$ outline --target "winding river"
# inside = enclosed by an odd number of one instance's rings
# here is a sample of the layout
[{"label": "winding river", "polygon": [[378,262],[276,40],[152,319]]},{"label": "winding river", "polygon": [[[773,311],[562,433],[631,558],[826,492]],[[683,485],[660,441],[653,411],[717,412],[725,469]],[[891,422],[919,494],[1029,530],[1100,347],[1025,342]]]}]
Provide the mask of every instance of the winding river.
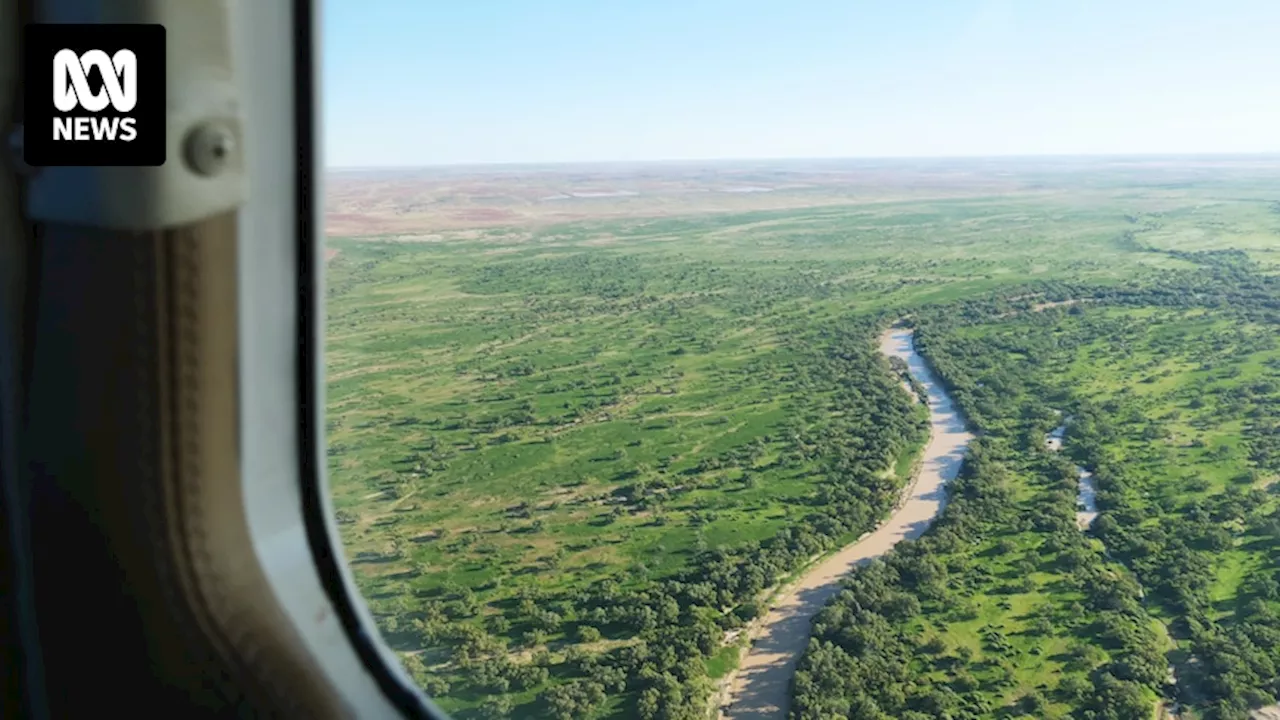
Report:
[{"label": "winding river", "polygon": [[720,707],[720,717],[738,720],[781,720],[787,716],[790,679],[809,641],[811,620],[839,590],[841,579],[855,568],[886,553],[899,542],[919,537],[941,510],[946,500],[945,484],[956,476],[972,436],[940,381],[915,350],[913,330],[893,328],[882,336],[880,348],[884,355],[901,358],[928,395],[931,431],[918,471],[893,514],[872,531],[818,563],[788,588],[750,635],[752,643],[737,671],[726,679]]},{"label": "winding river", "polygon": [[[782,592],[766,616],[750,629],[751,644],[736,671],[726,678],[720,694],[719,713],[720,720],[784,720],[788,712],[791,677],[808,643],[811,620],[839,590],[842,578],[861,565],[885,554],[899,542],[919,537],[943,508],[946,499],[945,484],[957,475],[972,436],[948,393],[915,349],[913,330],[893,329],[881,336],[881,351],[888,356],[901,358],[928,395],[931,431],[917,474],[905,490],[896,511],[875,529],[816,564]],[[1078,467],[1078,495],[1077,524],[1082,531],[1088,529],[1097,517],[1096,490],[1092,472]],[[1052,452],[1061,450],[1069,418],[1065,422],[1046,437],[1046,445]],[[1252,712],[1251,717],[1257,720],[1280,720],[1280,704]],[[1176,704],[1164,708],[1165,717],[1179,717]]]}]

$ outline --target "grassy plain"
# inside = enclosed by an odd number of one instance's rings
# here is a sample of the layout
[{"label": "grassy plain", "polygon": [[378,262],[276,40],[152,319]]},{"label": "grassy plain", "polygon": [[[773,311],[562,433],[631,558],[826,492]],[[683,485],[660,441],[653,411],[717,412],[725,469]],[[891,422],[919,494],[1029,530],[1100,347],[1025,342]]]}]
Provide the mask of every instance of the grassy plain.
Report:
[{"label": "grassy plain", "polygon": [[[900,179],[923,170],[876,169],[898,183],[868,181],[868,169],[844,168],[841,182],[815,180],[819,171],[740,170],[733,183],[773,184],[770,192],[732,194],[729,201],[689,200],[702,185],[728,182],[722,175],[644,184],[629,170],[579,177],[515,174],[492,180],[345,179],[331,207],[349,236],[330,238],[327,359],[330,475],[347,553],[385,633],[419,680],[459,717],[475,713],[554,714],[540,698],[548,687],[573,682],[571,655],[607,653],[635,642],[633,635],[581,617],[566,599],[608,580],[630,590],[681,573],[700,552],[757,542],[802,525],[821,496],[822,458],[796,454],[794,436],[822,432],[843,410],[831,402],[837,389],[807,374],[833,348],[827,332],[853,319],[904,314],[959,299],[1027,296],[1062,282],[1117,287],[1149,282],[1197,267],[1176,252],[1239,247],[1267,270],[1280,270],[1280,212],[1272,199],[1280,185],[1274,163],[1222,161],[1194,166],[990,165],[930,168],[927,188]],[[995,627],[1023,657],[999,706],[1061,677],[1069,640],[1052,640],[1031,659],[1038,637],[1024,631],[1036,616],[1057,623],[1079,598],[1046,590],[1059,580],[1051,567],[1027,575],[1037,588],[1006,594],[974,593],[971,618],[925,617],[918,631],[984,654],[982,635]],[[1163,365],[1148,367],[1112,346],[1097,348],[1098,370],[1083,349],[1052,372],[1100,400],[1125,388],[1131,372],[1169,373],[1129,393],[1176,392],[1191,362],[1225,367],[1230,357],[1159,354]],[[453,625],[481,627],[513,661],[548,669],[520,687],[471,683],[452,649],[458,638],[423,640],[424,603]],[[1209,460],[1187,467],[1177,446],[1149,487],[1179,502],[1229,486],[1239,469],[1220,470]],[[1215,567],[1214,593],[1227,613],[1239,583],[1258,567],[1247,555],[1226,553]],[[1230,423],[1195,429],[1188,416],[1169,431],[1207,444],[1187,451],[1191,460],[1239,443]],[[548,187],[607,192],[626,183],[635,196],[570,200],[550,210],[536,198]],[[1211,318],[1164,323],[1188,352],[1202,346],[1193,333],[1236,331]],[[1028,536],[1012,533],[1012,553],[991,563],[995,583],[1033,552]],[[629,717],[635,708],[612,690],[587,715]],[[1035,503],[1035,473],[1018,468],[1011,483],[1017,503]],[[713,679],[725,671],[733,653],[712,653],[706,667]],[[1241,373],[1275,373],[1260,355],[1241,363]],[[1045,717],[1065,716],[1067,705],[1049,700]],[[910,467],[906,449],[883,466]],[[476,206],[502,210],[474,221]],[[444,202],[448,213],[414,203]],[[1182,477],[1194,469],[1204,489]],[[528,612],[531,603],[557,617]]]}]

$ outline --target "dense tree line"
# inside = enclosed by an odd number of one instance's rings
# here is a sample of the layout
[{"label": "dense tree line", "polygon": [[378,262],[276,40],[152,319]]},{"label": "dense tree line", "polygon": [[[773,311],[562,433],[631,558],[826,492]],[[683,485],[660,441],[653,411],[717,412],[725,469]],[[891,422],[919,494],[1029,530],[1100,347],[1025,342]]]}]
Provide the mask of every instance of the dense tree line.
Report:
[{"label": "dense tree line", "polygon": [[1222,250],[1188,252],[1149,249],[1150,253],[1168,256],[1196,265],[1192,270],[1156,270],[1112,284],[1065,279],[1019,284],[980,296],[933,304],[916,310],[918,315],[949,327],[990,322],[1051,303],[1080,303],[1085,307],[1094,304],[1123,307],[1202,308],[1230,310],[1245,320],[1275,324],[1280,321],[1280,276],[1265,273],[1241,250]]},{"label": "dense tree line", "polygon": [[[949,487],[949,504],[922,539],[896,547],[889,555],[852,575],[844,589],[815,620],[810,645],[793,680],[793,720],[855,719],[860,720],[943,718],[953,720],[1036,715],[1047,701],[1070,704],[1079,718],[1129,720],[1151,715],[1151,691],[1163,683],[1166,664],[1141,604],[1140,588],[1118,575],[1075,528],[1072,517],[1074,497],[1068,488],[1074,474],[1057,460],[1014,449],[1008,442],[990,438],[973,441],[960,475]],[[1009,539],[1028,525],[1039,543],[1026,570],[1041,564],[1063,572],[1070,591],[1084,596],[1084,605],[1059,608],[1060,616],[1041,616],[1030,631],[1045,639],[1059,631],[1080,638],[1073,652],[1071,670],[1056,685],[1017,697],[1011,705],[998,701],[1015,682],[1013,673],[1020,656],[997,627],[984,633],[984,657],[977,660],[966,646],[949,647],[933,635],[919,632],[922,618],[935,625],[968,620],[968,597],[1023,590],[1026,577],[1010,585],[988,575],[990,563],[977,550],[988,546],[1001,555],[1014,552]],[[1031,507],[1023,509],[1015,503],[1010,465],[1031,468],[1045,488]]]},{"label": "dense tree line", "polygon": [[[1245,720],[1249,708],[1275,702],[1280,691],[1280,511],[1256,480],[1276,471],[1276,430],[1280,401],[1280,385],[1273,371],[1246,383],[1233,383],[1232,361],[1276,347],[1274,333],[1247,334],[1233,328],[1247,323],[1280,324],[1280,282],[1256,272],[1240,252],[1178,254],[1203,265],[1200,271],[1182,275],[1183,284],[1109,291],[1092,287],[1087,295],[1103,305],[1205,308],[1240,325],[1198,336],[1147,337],[1140,324],[1084,311],[1070,327],[1043,322],[1037,330],[976,337],[958,331],[963,327],[992,322],[1008,313],[1007,305],[967,305],[965,311],[925,316],[918,332],[918,346],[928,355],[961,406],[983,432],[1008,433],[1020,422],[1034,435],[1052,420],[1051,407],[1066,408],[1074,417],[1068,431],[1068,452],[1081,464],[1094,469],[1102,512],[1092,531],[1141,583],[1145,605],[1161,607],[1176,620],[1170,628],[1189,650],[1191,661],[1179,668],[1182,700],[1201,708],[1210,719]],[[1142,396],[1123,392],[1100,405],[1078,396],[1051,375],[1055,362],[1104,337],[1117,352],[1150,352],[1154,369],[1165,356],[1186,356],[1211,377],[1179,390],[1176,397],[1199,427],[1241,423],[1245,458],[1254,469],[1220,492],[1185,500],[1149,484],[1151,469],[1171,462],[1162,422]],[[1245,579],[1227,610],[1211,596],[1215,556],[1241,544],[1264,559]],[[1021,398],[1022,408],[1015,419],[1002,411],[1012,398]],[[1184,488],[1201,494],[1208,485],[1191,479]],[[1235,457],[1228,445],[1215,450],[1222,458]],[[1122,455],[1113,448],[1128,442]],[[1142,346],[1125,347],[1139,337]],[[1160,379],[1151,374],[1138,382]]]},{"label": "dense tree line", "polygon": [[[1179,621],[1176,629],[1190,640],[1191,653],[1198,661],[1184,672],[1193,697],[1202,695],[1210,720],[1245,720],[1249,708],[1274,703],[1280,696],[1280,571],[1280,507],[1263,513],[1268,504],[1265,492],[1258,488],[1231,487],[1222,493],[1191,504],[1177,514],[1162,512],[1160,508],[1141,502],[1140,479],[1122,463],[1116,462],[1099,438],[1119,434],[1109,417],[1094,407],[1083,408],[1081,436],[1072,439],[1084,459],[1096,463],[1101,502],[1107,511],[1099,520],[1096,532],[1114,554],[1129,565],[1147,588],[1151,600],[1167,607]],[[1213,555],[1231,548],[1237,535],[1257,536],[1267,564],[1254,570],[1246,580],[1232,611],[1221,617],[1210,596]]]}]

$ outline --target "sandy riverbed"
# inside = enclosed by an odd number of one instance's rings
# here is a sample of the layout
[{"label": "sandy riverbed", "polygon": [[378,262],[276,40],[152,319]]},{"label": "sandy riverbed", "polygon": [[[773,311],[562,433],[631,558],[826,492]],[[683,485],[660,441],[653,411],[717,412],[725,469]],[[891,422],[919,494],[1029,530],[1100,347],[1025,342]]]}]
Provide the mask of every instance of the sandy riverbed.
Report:
[{"label": "sandy riverbed", "polygon": [[971,436],[947,392],[914,349],[912,330],[894,329],[881,338],[881,351],[906,360],[911,374],[923,385],[929,398],[932,434],[923,454],[918,475],[906,491],[906,498],[895,512],[874,531],[822,561],[790,587],[767,614],[738,670],[727,679],[720,717],[741,720],[780,720],[787,716],[790,678],[808,642],[812,617],[839,591],[841,578],[860,565],[884,554],[900,541],[920,536],[945,503],[945,483],[956,476]]}]

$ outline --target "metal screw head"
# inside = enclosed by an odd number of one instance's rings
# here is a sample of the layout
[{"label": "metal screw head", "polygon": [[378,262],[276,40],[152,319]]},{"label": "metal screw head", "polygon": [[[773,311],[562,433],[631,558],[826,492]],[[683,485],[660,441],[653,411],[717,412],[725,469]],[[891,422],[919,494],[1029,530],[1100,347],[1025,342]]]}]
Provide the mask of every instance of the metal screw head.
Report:
[{"label": "metal screw head", "polygon": [[204,176],[216,176],[224,170],[231,160],[236,148],[236,138],[231,128],[220,122],[206,122],[197,126],[188,134],[185,144],[185,157],[188,167],[197,174]]}]

